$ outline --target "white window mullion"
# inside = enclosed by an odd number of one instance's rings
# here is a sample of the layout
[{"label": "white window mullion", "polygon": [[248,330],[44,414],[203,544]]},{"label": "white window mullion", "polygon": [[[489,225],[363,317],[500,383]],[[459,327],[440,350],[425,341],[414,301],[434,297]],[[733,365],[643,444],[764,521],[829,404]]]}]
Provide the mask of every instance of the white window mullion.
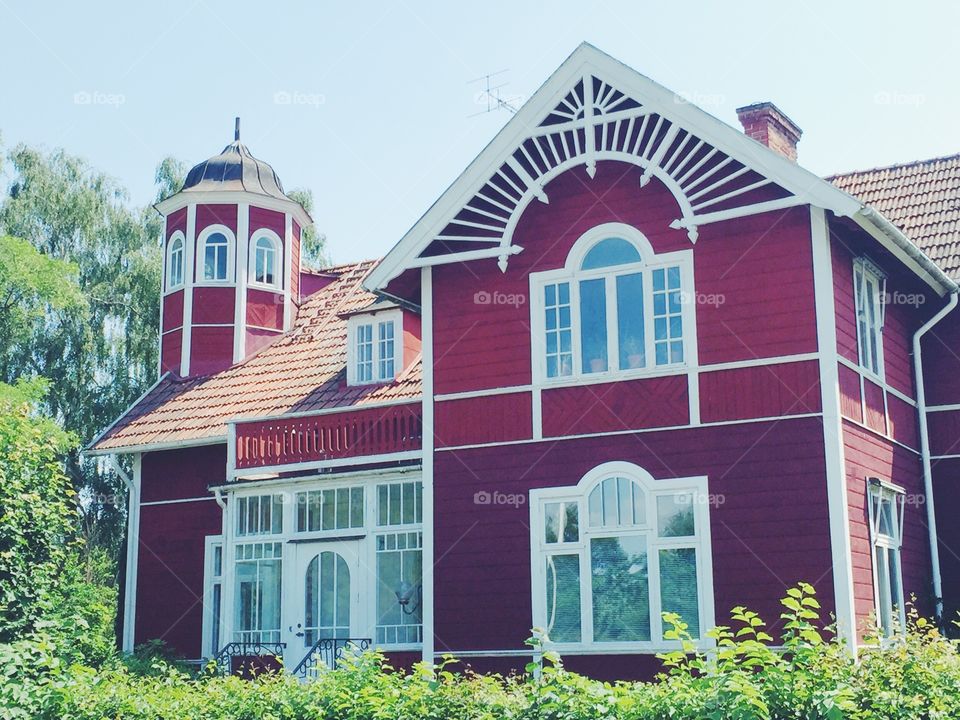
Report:
[{"label": "white window mullion", "polygon": [[590,538],[586,537],[583,542],[583,547],[579,552],[580,565],[581,619],[581,643],[593,644],[593,605],[592,582],[592,572],[590,556]]},{"label": "white window mullion", "polygon": [[580,312],[580,289],[579,282],[575,279],[571,279],[569,288],[571,305],[570,309],[571,313],[571,347],[574,353],[573,362],[573,375],[578,376],[583,374],[581,341],[582,323]]},{"label": "white window mullion", "polygon": [[605,279],[606,333],[607,331],[607,352],[608,356],[607,367],[607,372],[612,373],[620,370],[619,363],[619,337],[617,312],[616,275],[608,275]]},{"label": "white window mullion", "polygon": [[653,643],[661,642],[663,638],[662,603],[660,588],[659,553],[661,546],[657,541],[656,534],[653,532],[648,535],[647,547],[648,557],[647,561],[648,569],[648,585],[650,620],[650,638]]}]

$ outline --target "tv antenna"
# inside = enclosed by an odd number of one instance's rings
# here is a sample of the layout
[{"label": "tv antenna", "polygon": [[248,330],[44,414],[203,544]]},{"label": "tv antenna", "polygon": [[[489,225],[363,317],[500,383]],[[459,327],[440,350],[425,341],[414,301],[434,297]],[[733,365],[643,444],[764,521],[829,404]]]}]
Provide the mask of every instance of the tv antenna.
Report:
[{"label": "tv antenna", "polygon": [[510,114],[514,114],[519,110],[515,103],[518,98],[502,97],[500,90],[508,85],[506,81],[498,83],[497,77],[506,74],[509,69],[503,69],[468,81],[467,85],[481,84],[481,88],[475,95],[475,102],[480,105],[485,105],[485,109],[479,111],[468,116],[473,117],[502,109],[507,110]]}]

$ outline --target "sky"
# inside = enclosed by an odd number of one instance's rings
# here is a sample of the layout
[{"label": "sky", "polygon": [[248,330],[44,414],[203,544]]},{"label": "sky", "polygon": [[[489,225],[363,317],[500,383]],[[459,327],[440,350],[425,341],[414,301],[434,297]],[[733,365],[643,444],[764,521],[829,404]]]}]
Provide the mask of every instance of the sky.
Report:
[{"label": "sky", "polygon": [[154,167],[169,154],[193,166],[233,140],[233,117],[241,116],[243,143],[274,167],[286,187],[312,190],[316,225],[326,236],[332,261],[346,262],[383,256],[417,220],[511,117],[507,109],[486,113],[481,77],[493,73],[502,95],[518,104],[531,94],[582,41],[589,42],[737,128],[736,107],[771,99],[805,131],[799,147],[800,164],[821,175],[959,153],[960,55],[957,50],[960,3],[951,0],[739,2],[614,2],[418,2],[414,0],[375,3],[196,1],[61,3],[0,0],[0,145],[6,151],[20,143],[77,154],[127,187],[131,203],[142,205],[153,199]]}]

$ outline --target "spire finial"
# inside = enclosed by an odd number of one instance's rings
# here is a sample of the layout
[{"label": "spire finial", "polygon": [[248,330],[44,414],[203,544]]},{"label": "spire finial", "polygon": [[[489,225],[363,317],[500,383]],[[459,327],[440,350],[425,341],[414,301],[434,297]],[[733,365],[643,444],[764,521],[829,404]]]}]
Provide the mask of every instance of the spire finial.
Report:
[{"label": "spire finial", "polygon": [[240,118],[236,116],[235,121],[235,142],[239,142],[240,138]]}]

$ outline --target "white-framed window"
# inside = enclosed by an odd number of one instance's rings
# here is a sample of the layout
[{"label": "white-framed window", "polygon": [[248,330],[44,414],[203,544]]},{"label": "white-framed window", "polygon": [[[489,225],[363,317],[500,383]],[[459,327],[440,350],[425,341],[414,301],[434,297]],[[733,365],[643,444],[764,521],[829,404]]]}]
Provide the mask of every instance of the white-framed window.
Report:
[{"label": "white-framed window", "polygon": [[167,253],[166,272],[167,282],[166,286],[168,291],[176,289],[183,285],[184,265],[184,245],[185,241],[183,233],[176,231],[170,238],[168,244]]},{"label": "white-framed window", "polygon": [[235,548],[234,619],[234,640],[238,642],[255,643],[273,643],[281,641],[282,552],[282,542],[247,542],[237,544]]},{"label": "white-framed window", "polygon": [[397,308],[370,314],[363,314],[350,317],[348,324],[348,384],[355,385],[390,382],[395,379],[398,371],[402,366],[402,312]]},{"label": "white-framed window", "polygon": [[627,462],[610,462],[593,469],[576,486],[531,490],[531,541],[534,626],[543,629],[550,644],[569,649],[647,650],[664,647],[662,612],[679,613],[692,636],[698,639],[713,623],[713,597],[707,481],[705,477],[655,480],[645,470]]},{"label": "white-framed window", "polygon": [[359,486],[311,490],[297,493],[295,497],[296,505],[296,532],[327,532],[363,528],[364,524],[364,488]]},{"label": "white-framed window", "polygon": [[204,585],[204,610],[202,624],[203,628],[202,655],[208,657],[215,655],[225,643],[221,641],[223,585],[223,536],[208,536],[205,540]]},{"label": "white-framed window", "polygon": [[197,245],[198,250],[196,274],[199,282],[208,283],[232,282],[233,278],[233,270],[235,239],[230,229],[222,225],[212,225],[205,228],[199,235]]},{"label": "white-framed window", "polygon": [[376,643],[383,645],[403,645],[422,643],[422,485],[419,480],[378,484],[376,491],[376,526],[375,541],[377,586],[376,605]]},{"label": "white-framed window", "polygon": [[242,537],[264,535],[275,535],[283,533],[283,494],[238,496],[236,500],[236,537]]},{"label": "white-framed window", "polygon": [[250,282],[276,289],[282,287],[282,276],[281,269],[282,263],[281,244],[279,236],[270,230],[260,229],[252,234],[249,275]]},{"label": "white-framed window", "polygon": [[695,351],[693,303],[688,301],[693,295],[692,252],[686,250],[656,255],[644,235],[631,226],[620,223],[609,223],[592,228],[575,243],[562,270],[531,274],[531,320],[533,331],[533,363],[535,376],[543,380],[646,374],[685,365]]},{"label": "white-framed window", "polygon": [[882,333],[884,314],[885,274],[866,258],[861,257],[854,260],[855,303],[857,322],[858,354],[860,366],[875,376],[882,377],[883,371]]},{"label": "white-framed window", "polygon": [[906,626],[905,604],[901,570],[901,552],[903,528],[904,489],[876,478],[868,478],[868,514],[872,552],[875,601],[878,629],[884,638],[889,638]]}]

